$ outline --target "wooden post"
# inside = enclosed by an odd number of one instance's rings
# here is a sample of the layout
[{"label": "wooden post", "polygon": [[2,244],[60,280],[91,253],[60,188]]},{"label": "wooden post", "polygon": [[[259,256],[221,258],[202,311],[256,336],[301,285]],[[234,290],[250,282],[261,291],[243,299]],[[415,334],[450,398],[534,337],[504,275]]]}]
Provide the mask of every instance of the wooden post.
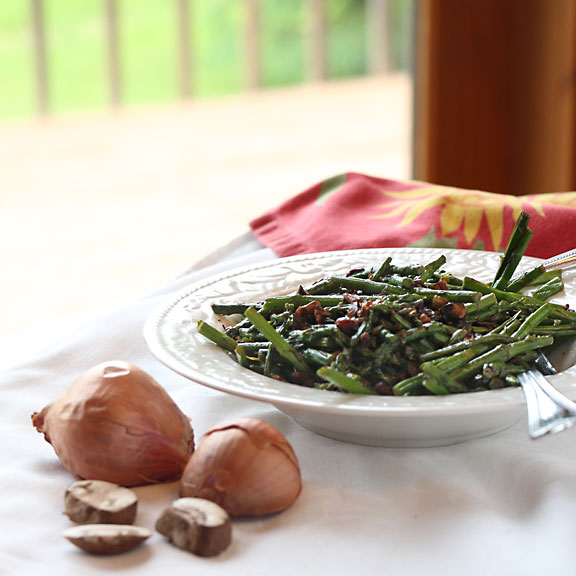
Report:
[{"label": "wooden post", "polygon": [[576,57],[576,2],[568,0],[420,0],[416,34],[417,38],[414,178],[440,184],[517,195],[574,190],[574,157]]},{"label": "wooden post", "polygon": [[35,76],[36,98],[36,107],[38,115],[45,115],[49,113],[49,88],[47,72],[47,53],[43,4],[43,0],[31,0],[31,11],[33,39]]},{"label": "wooden post", "polygon": [[306,4],[308,8],[307,21],[308,21],[307,32],[308,57],[307,58],[307,76],[309,81],[316,82],[320,82],[326,79],[326,52],[325,48],[326,42],[326,24],[324,0],[307,0]]},{"label": "wooden post", "polygon": [[105,13],[107,44],[108,77],[109,91],[109,98],[111,106],[119,106],[122,101],[122,93],[121,70],[119,48],[119,32],[118,9],[117,0],[105,0]]},{"label": "wooden post", "polygon": [[260,48],[261,43],[260,34],[260,5],[259,0],[245,0],[246,10],[245,42],[246,48],[246,85],[249,90],[256,90],[261,87],[262,82],[261,77]]},{"label": "wooden post", "polygon": [[190,25],[190,0],[177,0],[178,36],[179,72],[179,78],[180,94],[182,99],[187,99],[192,95],[193,89],[192,85],[191,62],[191,47],[189,27]]},{"label": "wooden post", "polygon": [[380,74],[388,72],[390,68],[389,54],[388,13],[388,0],[367,0],[366,7],[366,20],[368,69],[371,74]]}]

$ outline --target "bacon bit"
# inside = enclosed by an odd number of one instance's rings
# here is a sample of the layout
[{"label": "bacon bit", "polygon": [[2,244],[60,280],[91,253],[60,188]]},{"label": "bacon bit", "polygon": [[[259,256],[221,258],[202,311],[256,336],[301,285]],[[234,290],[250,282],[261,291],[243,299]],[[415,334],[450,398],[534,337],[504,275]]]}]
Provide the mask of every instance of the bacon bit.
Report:
[{"label": "bacon bit", "polygon": [[462,319],[466,316],[467,310],[466,306],[462,303],[449,303],[441,308],[440,313],[443,318],[448,322],[455,322]]},{"label": "bacon bit", "polygon": [[317,323],[319,324],[323,324],[325,320],[325,318],[330,316],[330,313],[324,309],[320,304],[318,307],[319,308],[315,308],[313,313]]},{"label": "bacon bit", "polygon": [[347,314],[348,317],[355,317],[359,315],[359,305],[357,300],[356,300],[352,302],[351,301],[351,305]]},{"label": "bacon bit", "polygon": [[407,369],[407,371],[410,376],[414,376],[420,372],[421,371],[419,366],[412,364],[408,364]]},{"label": "bacon bit", "polygon": [[310,373],[299,372],[295,372],[291,374],[291,379],[293,383],[297,384],[302,386],[311,388],[315,386],[315,375]]},{"label": "bacon bit", "polygon": [[371,343],[373,339],[370,333],[362,333],[360,337],[360,341],[362,345],[363,346],[368,347]]},{"label": "bacon bit", "polygon": [[387,382],[383,380],[379,382],[373,387],[374,392],[375,391],[381,395],[392,396],[393,394],[392,386]]},{"label": "bacon bit", "polygon": [[293,326],[295,329],[302,330],[309,328],[312,323],[320,324],[324,324],[326,317],[330,316],[330,313],[323,308],[319,302],[314,301],[302,306],[298,307],[293,314]]},{"label": "bacon bit", "polygon": [[437,310],[447,305],[449,301],[445,298],[440,296],[434,296],[432,305],[433,309]]},{"label": "bacon bit", "polygon": [[361,319],[357,318],[342,317],[336,320],[336,325],[341,332],[348,336],[352,336],[358,329],[361,323]]},{"label": "bacon bit", "polygon": [[301,285],[299,285],[297,292],[298,295],[307,295],[309,294],[307,290]]},{"label": "bacon bit", "polygon": [[443,276],[441,279],[432,286],[433,289],[438,290],[446,290],[449,288],[446,280]]},{"label": "bacon bit", "polygon": [[357,303],[358,299],[358,297],[354,294],[352,294],[347,292],[343,294],[343,301],[349,304]]},{"label": "bacon bit", "polygon": [[456,316],[460,319],[465,317],[467,313],[467,309],[464,303],[453,303],[453,309],[455,313]]},{"label": "bacon bit", "polygon": [[356,268],[350,270],[346,273],[346,277],[359,273],[364,272],[365,269],[363,268]]},{"label": "bacon bit", "polygon": [[426,324],[431,322],[432,320],[428,314],[424,313],[423,313],[418,316],[419,321],[423,323],[421,324]]},{"label": "bacon bit", "polygon": [[366,301],[362,306],[359,312],[358,313],[359,316],[364,316],[368,315],[368,314],[374,305],[374,301]]}]

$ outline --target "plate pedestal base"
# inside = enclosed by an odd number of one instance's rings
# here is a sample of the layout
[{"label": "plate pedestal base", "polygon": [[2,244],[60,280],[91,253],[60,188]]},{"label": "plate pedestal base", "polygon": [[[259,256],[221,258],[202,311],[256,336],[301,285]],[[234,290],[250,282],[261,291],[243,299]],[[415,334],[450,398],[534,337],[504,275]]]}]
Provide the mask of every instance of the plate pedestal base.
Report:
[{"label": "plate pedestal base", "polygon": [[492,414],[490,424],[480,426],[470,425],[465,422],[453,422],[454,427],[439,426],[436,419],[423,418],[416,430],[411,430],[414,426],[414,421],[407,422],[401,418],[391,418],[385,424],[382,417],[372,417],[365,415],[343,418],[335,414],[314,414],[312,419],[310,413],[302,412],[293,407],[275,406],[279,410],[293,418],[298,424],[314,433],[343,442],[368,446],[392,448],[425,448],[447,446],[493,435],[508,429],[520,420],[520,416],[512,414],[502,414],[500,418],[496,418]]}]

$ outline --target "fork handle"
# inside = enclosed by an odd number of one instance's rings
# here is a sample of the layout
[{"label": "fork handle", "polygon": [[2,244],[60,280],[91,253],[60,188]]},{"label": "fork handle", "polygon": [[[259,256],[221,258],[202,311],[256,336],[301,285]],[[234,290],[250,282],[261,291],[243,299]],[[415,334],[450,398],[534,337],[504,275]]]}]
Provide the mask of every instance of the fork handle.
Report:
[{"label": "fork handle", "polygon": [[538,438],[547,434],[559,432],[576,424],[576,404],[556,390],[541,374],[533,372],[518,375],[525,395],[528,412],[528,426],[529,436],[534,439]]},{"label": "fork handle", "polygon": [[576,248],[550,258],[544,261],[542,265],[543,265],[545,269],[550,270],[560,268],[564,268],[564,269],[572,267],[576,265]]}]

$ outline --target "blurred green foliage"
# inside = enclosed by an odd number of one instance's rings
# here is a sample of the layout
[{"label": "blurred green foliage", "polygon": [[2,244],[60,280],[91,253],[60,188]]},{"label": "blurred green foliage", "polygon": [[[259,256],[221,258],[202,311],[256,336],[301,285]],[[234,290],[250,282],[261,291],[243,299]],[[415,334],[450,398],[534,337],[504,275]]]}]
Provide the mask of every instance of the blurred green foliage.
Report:
[{"label": "blurred green foliage", "polygon": [[264,86],[276,86],[300,83],[305,80],[305,30],[307,25],[304,4],[302,0],[268,0],[262,4],[261,23],[262,36],[261,71],[262,82]]},{"label": "blurred green foliage", "polygon": [[28,3],[22,0],[9,2],[0,2],[0,118],[8,116],[25,116],[34,113],[34,85],[33,70],[31,65],[32,57],[28,26]]},{"label": "blurred green foliage", "polygon": [[[105,107],[108,102],[106,75],[106,38],[103,0],[44,0],[46,29],[49,88],[51,111],[57,114]],[[120,64],[123,78],[122,97],[127,104],[167,102],[178,98],[177,12],[175,0],[118,0],[121,43]],[[243,90],[245,65],[244,4],[241,0],[193,0],[188,24],[192,43],[191,62],[194,96],[211,97]],[[0,119],[28,116],[35,114],[35,98],[30,0],[0,0]],[[305,80],[307,14],[304,0],[261,0],[261,76],[264,87],[297,84]],[[341,78],[365,74],[367,65],[365,23],[366,0],[326,0],[326,48],[328,77]],[[409,68],[409,35],[412,0],[387,0],[389,13],[389,46],[393,68]]]}]

